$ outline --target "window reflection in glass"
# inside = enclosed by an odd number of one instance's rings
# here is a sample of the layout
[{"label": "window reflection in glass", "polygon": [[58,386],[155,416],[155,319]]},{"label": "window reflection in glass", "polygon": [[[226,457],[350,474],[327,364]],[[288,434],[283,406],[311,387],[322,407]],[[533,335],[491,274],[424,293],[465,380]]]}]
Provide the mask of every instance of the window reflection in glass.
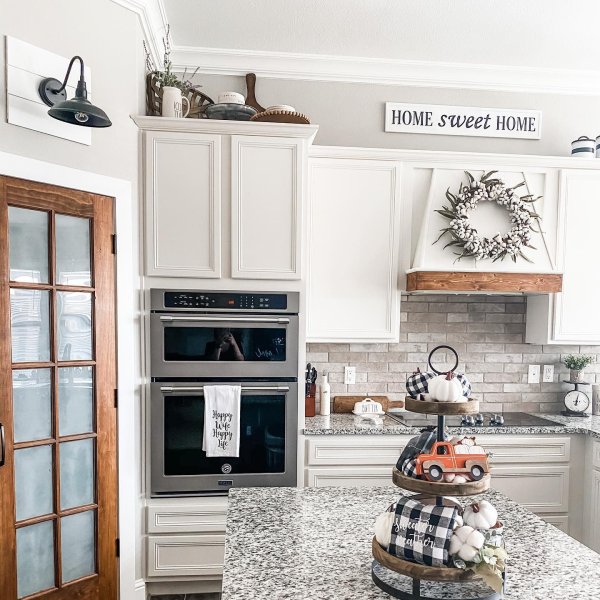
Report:
[{"label": "window reflection in glass", "polygon": [[58,284],[77,286],[91,286],[90,235],[90,219],[57,214],[55,218],[56,230],[56,279]]},{"label": "window reflection in glass", "polygon": [[40,290],[18,289],[12,288],[10,292],[12,361],[16,363],[25,362],[46,362],[50,360],[49,325],[49,291]]},{"label": "window reflection in glass", "polygon": [[48,213],[41,211],[9,206],[8,211],[9,233],[9,253],[10,275],[11,281],[40,283],[48,283],[49,268],[48,263]]},{"label": "window reflection in glass", "polygon": [[82,292],[57,292],[58,361],[89,360],[93,359],[92,344],[92,302],[90,293]]},{"label": "window reflection in glass", "polygon": [[13,384],[14,441],[18,443],[50,438],[52,433],[52,420],[51,399],[52,395],[50,369],[21,369],[13,371]]}]

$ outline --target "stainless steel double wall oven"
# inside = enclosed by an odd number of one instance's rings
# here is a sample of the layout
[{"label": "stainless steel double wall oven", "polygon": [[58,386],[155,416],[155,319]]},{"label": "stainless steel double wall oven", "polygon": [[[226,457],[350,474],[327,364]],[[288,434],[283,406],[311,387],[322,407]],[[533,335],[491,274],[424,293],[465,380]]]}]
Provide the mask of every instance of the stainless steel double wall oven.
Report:
[{"label": "stainless steel double wall oven", "polygon": [[[298,389],[298,310],[299,298],[297,293],[207,292],[154,289],[151,293],[151,491],[153,495],[166,495],[223,492],[232,486],[283,486],[296,484]],[[242,389],[240,424],[240,458],[207,458],[202,448],[204,417],[204,385],[240,385]]]}]

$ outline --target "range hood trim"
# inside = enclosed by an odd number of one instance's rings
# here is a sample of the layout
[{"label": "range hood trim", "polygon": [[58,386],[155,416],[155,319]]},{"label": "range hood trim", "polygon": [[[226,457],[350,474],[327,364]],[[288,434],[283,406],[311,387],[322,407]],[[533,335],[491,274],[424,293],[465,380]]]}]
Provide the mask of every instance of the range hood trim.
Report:
[{"label": "range hood trim", "polygon": [[411,293],[429,293],[433,292],[444,293],[484,293],[507,294],[545,294],[561,292],[563,275],[558,273],[538,273],[463,271],[438,271],[414,270],[407,273],[407,279],[406,292]]}]

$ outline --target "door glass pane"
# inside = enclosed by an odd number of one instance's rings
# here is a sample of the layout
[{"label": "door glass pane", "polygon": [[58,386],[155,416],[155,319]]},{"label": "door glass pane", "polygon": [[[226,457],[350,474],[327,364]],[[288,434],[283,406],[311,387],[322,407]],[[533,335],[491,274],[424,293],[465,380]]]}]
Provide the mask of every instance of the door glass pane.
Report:
[{"label": "door glass pane", "polygon": [[51,408],[51,386],[50,369],[13,370],[14,438],[15,443],[50,438],[52,433],[51,420],[52,413]]},{"label": "door glass pane", "polygon": [[9,251],[10,277],[11,281],[42,283],[48,283],[48,213],[41,211],[19,208],[10,206],[8,210],[9,230]]},{"label": "door glass pane", "polygon": [[61,510],[94,503],[94,481],[95,477],[94,462],[94,446],[93,439],[86,439],[77,441],[60,443],[60,498]]},{"label": "door glass pane", "polygon": [[65,436],[93,432],[93,374],[92,367],[67,367],[59,369],[59,389],[58,393],[59,409],[59,436]]},{"label": "door glass pane", "polygon": [[92,360],[92,343],[91,294],[79,292],[57,292],[58,361],[87,360]]},{"label": "door glass pane", "polygon": [[11,319],[12,362],[46,362],[50,360],[49,325],[49,291],[21,289],[10,289]]},{"label": "door glass pane", "polygon": [[62,562],[62,582],[65,583],[95,573],[95,511],[86,511],[61,518],[61,540]]},{"label": "door glass pane", "polygon": [[55,587],[54,556],[54,521],[47,521],[18,529],[16,530],[17,560],[18,598]]},{"label": "door glass pane", "polygon": [[16,498],[16,513],[17,521],[48,514],[53,512],[52,448],[48,445],[15,450],[15,476]]},{"label": "door glass pane", "polygon": [[243,394],[241,401],[240,426],[240,457],[208,458],[202,448],[202,434],[204,426],[204,398],[200,396],[166,396],[164,404],[164,471],[168,475],[222,474],[222,466],[226,463],[232,466],[231,473],[279,473],[285,471],[285,394],[264,395]]},{"label": "door glass pane", "polygon": [[55,218],[56,234],[56,278],[59,285],[90,286],[91,282],[90,237],[90,219],[57,214]]},{"label": "door glass pane", "polygon": [[286,360],[286,338],[287,332],[285,328],[258,327],[222,328],[217,328],[202,326],[190,327],[168,326],[164,328],[164,361],[242,361],[265,362],[282,362]]}]

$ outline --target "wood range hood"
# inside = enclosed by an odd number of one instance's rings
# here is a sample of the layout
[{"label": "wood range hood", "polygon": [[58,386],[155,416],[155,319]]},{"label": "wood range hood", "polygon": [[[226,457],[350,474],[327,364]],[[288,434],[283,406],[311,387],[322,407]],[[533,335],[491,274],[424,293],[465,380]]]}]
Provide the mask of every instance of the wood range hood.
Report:
[{"label": "wood range hood", "polygon": [[410,293],[458,293],[521,294],[543,294],[554,293],[562,291],[562,274],[550,273],[487,272],[459,271],[437,271],[413,270],[407,274],[407,283],[406,290]]}]

